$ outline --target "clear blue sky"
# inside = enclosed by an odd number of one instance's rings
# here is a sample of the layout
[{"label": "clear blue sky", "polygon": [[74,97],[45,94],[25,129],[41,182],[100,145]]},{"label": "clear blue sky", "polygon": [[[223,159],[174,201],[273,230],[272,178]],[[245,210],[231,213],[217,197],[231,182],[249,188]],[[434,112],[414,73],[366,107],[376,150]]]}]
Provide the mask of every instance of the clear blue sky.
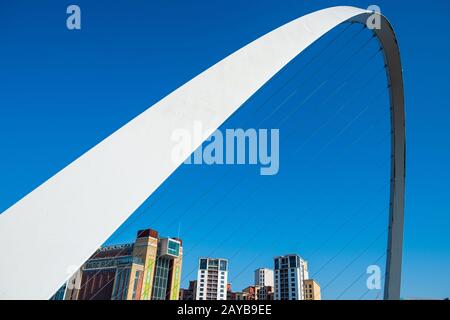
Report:
[{"label": "clear blue sky", "polygon": [[[185,250],[183,284],[194,277],[198,256],[211,255],[230,258],[230,278],[235,289],[239,290],[251,283],[253,269],[262,266],[273,267],[273,256],[295,252],[310,262],[310,272],[322,286],[324,298],[378,298],[381,292],[366,293],[364,269],[376,261],[384,268],[384,257],[379,258],[385,248],[389,168],[388,108],[381,57],[376,55],[367,65],[367,60],[378,48],[374,41],[359,49],[371,37],[368,32],[342,26],[321,40],[294,61],[225,123],[223,128],[256,127],[265,116],[298,88],[283,108],[294,112],[285,123],[284,112],[277,113],[260,126],[266,128],[280,128],[281,144],[280,174],[273,177],[260,177],[256,167],[182,166],[107,243],[132,241],[138,228],[151,227],[168,236],[177,236],[179,227]],[[72,161],[151,105],[199,73],[249,42],[285,23],[314,10],[341,4],[367,7],[371,1],[164,1],[75,1],[82,9],[82,31],[69,31],[65,28],[66,8],[72,1],[8,1],[0,0],[0,213]],[[404,297],[450,297],[450,232],[450,169],[450,130],[448,124],[450,110],[449,61],[450,3],[443,1],[377,2],[396,30],[402,54],[407,102],[407,182],[403,280],[402,293]],[[303,71],[261,109],[254,111],[299,69]],[[359,53],[333,78],[333,64],[340,65],[355,52]],[[376,77],[354,100],[348,100],[375,73]],[[327,83],[304,104],[304,99],[326,79]],[[305,64],[324,48],[325,52],[311,65]],[[339,35],[338,40],[329,48],[326,44]],[[340,85],[332,100],[326,100]],[[82,242],[82,230],[74,230],[79,236]],[[359,68],[349,82],[344,81]]]}]

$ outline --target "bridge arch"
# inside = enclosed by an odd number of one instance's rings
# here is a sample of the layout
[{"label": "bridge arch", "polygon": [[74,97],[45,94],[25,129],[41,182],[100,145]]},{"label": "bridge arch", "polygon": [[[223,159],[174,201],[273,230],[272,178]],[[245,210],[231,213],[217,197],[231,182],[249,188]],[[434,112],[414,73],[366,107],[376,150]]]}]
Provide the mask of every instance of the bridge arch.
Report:
[{"label": "bridge arch", "polygon": [[[181,164],[173,162],[170,156],[171,134],[175,129],[192,127],[194,121],[202,121],[205,128],[211,128],[210,132],[206,132],[205,139],[284,66],[323,35],[340,24],[347,22],[365,23],[372,14],[379,15],[382,27],[374,31],[383,49],[389,85],[391,118],[391,168],[389,225],[385,285],[385,299],[400,299],[403,229],[405,176],[405,124],[402,70],[399,50],[393,29],[387,19],[377,13],[352,7],[333,7],[309,14],[287,23],[238,50],[200,74],[152,106],[60,171],[0,215],[0,250],[3,255],[0,277],[0,299],[48,299],[70,276],[68,270],[81,266],[89,257]],[[196,149],[196,145],[186,156]]]}]

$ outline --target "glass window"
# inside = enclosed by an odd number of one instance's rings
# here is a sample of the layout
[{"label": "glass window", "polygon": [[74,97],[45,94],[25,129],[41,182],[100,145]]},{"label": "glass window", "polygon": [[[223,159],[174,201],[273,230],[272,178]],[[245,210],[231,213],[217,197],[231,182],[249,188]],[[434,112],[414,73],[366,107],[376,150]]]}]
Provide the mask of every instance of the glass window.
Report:
[{"label": "glass window", "polygon": [[136,294],[137,286],[139,281],[140,275],[141,274],[140,271],[136,271],[135,276],[134,282],[132,295],[132,299],[135,300],[136,298]]},{"label": "glass window", "polygon": [[167,288],[168,278],[170,271],[170,259],[163,258],[159,258],[156,263],[155,272],[154,285],[152,297],[153,300],[164,300],[166,295]]},{"label": "glass window", "polygon": [[168,243],[168,253],[172,255],[178,256],[179,254],[180,244],[178,242],[171,240],[169,240]]},{"label": "glass window", "polygon": [[220,270],[222,271],[226,271],[227,269],[227,261],[224,260],[220,260]]},{"label": "glass window", "polygon": [[289,264],[291,268],[293,268],[297,267],[297,263],[296,263],[297,261],[296,256],[289,256]]},{"label": "glass window", "polygon": [[207,259],[200,259],[200,269],[204,269],[203,270],[207,269]]},{"label": "glass window", "polygon": [[213,259],[209,260],[209,266],[212,267],[217,267],[218,265],[218,260],[216,259]]}]

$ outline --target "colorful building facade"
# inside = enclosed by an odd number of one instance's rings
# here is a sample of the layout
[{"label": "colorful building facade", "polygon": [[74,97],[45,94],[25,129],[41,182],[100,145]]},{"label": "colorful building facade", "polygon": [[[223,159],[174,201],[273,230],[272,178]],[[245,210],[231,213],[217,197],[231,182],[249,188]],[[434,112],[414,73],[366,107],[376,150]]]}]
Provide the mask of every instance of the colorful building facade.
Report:
[{"label": "colorful building facade", "polygon": [[72,278],[66,284],[64,299],[69,300],[178,300],[181,280],[182,262],[183,253],[181,240],[176,238],[159,238],[157,230],[145,229],[138,232],[135,242],[130,244],[116,245],[103,247],[96,251]]}]

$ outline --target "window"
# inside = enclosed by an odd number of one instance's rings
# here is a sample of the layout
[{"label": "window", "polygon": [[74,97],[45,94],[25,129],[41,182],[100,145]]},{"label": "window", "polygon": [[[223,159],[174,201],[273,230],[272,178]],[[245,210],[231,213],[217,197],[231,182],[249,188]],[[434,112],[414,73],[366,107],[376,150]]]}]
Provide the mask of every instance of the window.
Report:
[{"label": "window", "polygon": [[296,258],[298,257],[294,256],[289,256],[289,264],[291,268],[293,268],[297,267],[297,261],[296,261],[297,259]]},{"label": "window", "polygon": [[156,263],[155,270],[154,286],[152,296],[152,300],[160,300],[165,299],[167,288],[168,278],[170,266],[170,259],[163,258],[159,258]]},{"label": "window", "polygon": [[210,262],[208,263],[209,267],[217,267],[218,265],[218,260],[214,259],[208,261]]},{"label": "window", "polygon": [[140,275],[140,271],[136,271],[135,276],[133,288],[132,295],[132,299],[135,300],[136,298],[136,293],[137,287],[139,280]]},{"label": "window", "polygon": [[[200,269],[204,270],[207,269],[207,259],[200,259]],[[202,272],[204,272],[203,270]]]},{"label": "window", "polygon": [[227,261],[225,260],[220,260],[220,270],[222,271],[226,271],[227,269]]},{"label": "window", "polygon": [[169,239],[168,244],[167,252],[172,255],[179,256],[180,244],[179,242]]}]

